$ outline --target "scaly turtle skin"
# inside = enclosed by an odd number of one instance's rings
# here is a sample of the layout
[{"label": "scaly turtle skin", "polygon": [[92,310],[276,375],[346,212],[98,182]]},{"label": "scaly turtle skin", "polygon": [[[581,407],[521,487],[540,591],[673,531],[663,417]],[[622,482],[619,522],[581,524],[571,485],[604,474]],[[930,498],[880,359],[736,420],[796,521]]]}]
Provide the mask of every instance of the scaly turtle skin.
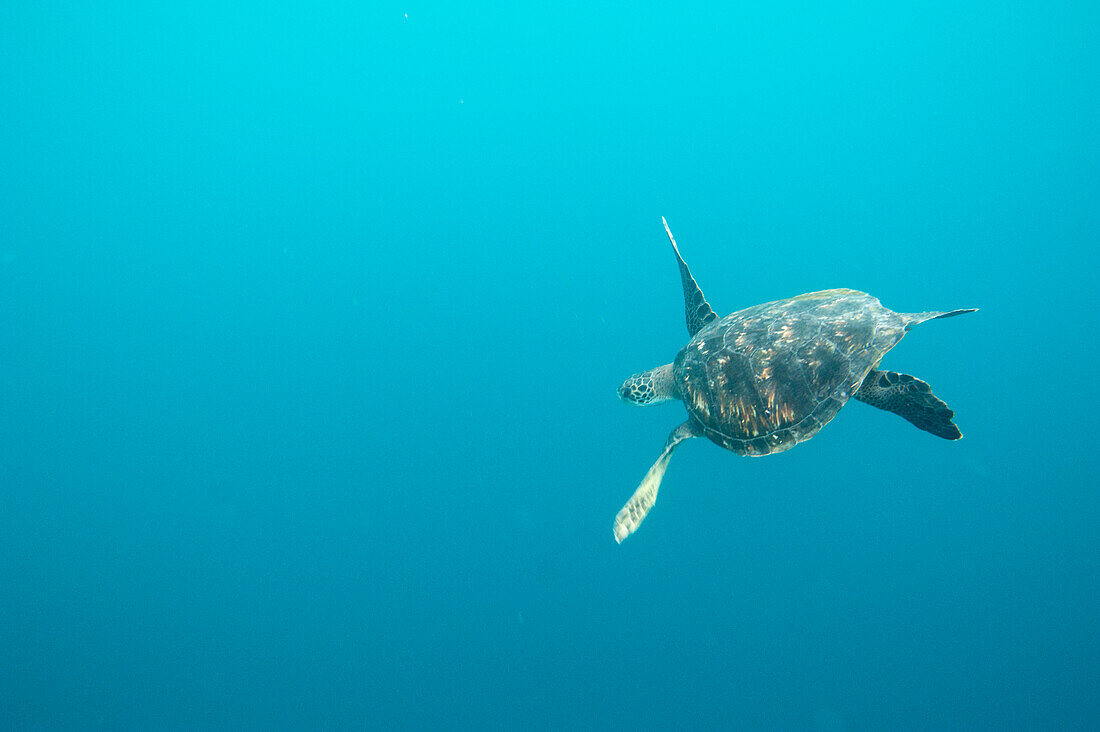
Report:
[{"label": "scaly turtle skin", "polygon": [[911,327],[925,321],[956,316],[975,309],[898,314],[882,306],[879,300],[865,293],[847,289],[826,290],[750,307],[718,319],[682,258],[667,223],[662,219],[678,262],[684,294],[686,322],[691,339],[671,363],[633,376],[618,389],[622,400],[641,406],[681,398],[690,417],[670,433],[662,452],[615,520],[614,535],[619,542],[635,530],[653,505],[673,451],[683,441],[700,435],[739,455],[760,456],[782,452],[815,435],[852,398],[902,416],[920,429],[952,441],[962,436],[953,422],[954,412],[933,394],[927,383],[906,374],[876,370],[883,355],[895,346]]}]

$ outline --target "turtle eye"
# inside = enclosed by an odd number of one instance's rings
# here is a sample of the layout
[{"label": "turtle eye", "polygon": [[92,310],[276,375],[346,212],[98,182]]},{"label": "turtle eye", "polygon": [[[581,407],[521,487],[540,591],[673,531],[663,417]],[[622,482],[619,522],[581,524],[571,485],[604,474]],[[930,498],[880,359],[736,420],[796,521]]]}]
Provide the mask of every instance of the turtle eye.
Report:
[{"label": "turtle eye", "polygon": [[634,404],[641,404],[645,403],[647,392],[645,385],[638,377],[631,377],[624,382],[618,389],[618,396],[624,401]]},{"label": "turtle eye", "polygon": [[634,402],[632,379],[627,379],[618,389],[618,395],[621,400],[630,402]]}]

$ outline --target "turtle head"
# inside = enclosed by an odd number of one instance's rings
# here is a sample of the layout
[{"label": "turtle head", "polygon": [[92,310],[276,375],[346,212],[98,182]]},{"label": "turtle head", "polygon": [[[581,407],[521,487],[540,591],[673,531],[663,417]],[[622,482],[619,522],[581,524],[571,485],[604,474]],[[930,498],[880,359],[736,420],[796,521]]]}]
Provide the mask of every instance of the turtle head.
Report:
[{"label": "turtle head", "polygon": [[673,399],[679,398],[673,379],[672,364],[662,366],[631,376],[618,388],[618,395],[625,402],[636,405],[643,406],[659,403]]}]

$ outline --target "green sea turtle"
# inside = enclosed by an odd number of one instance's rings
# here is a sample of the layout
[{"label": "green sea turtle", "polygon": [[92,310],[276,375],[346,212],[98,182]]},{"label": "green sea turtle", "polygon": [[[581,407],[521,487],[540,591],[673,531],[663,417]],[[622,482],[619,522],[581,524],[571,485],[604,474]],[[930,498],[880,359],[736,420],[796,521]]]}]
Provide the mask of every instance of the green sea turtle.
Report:
[{"label": "green sea turtle", "polygon": [[671,363],[631,376],[617,390],[625,402],[643,406],[680,398],[689,413],[688,419],[671,432],[660,455],[614,521],[614,535],[618,543],[635,531],[655,502],[658,489],[674,449],[686,439],[702,436],[739,455],[761,456],[784,451],[814,436],[851,397],[901,416],[919,428],[951,441],[963,436],[953,422],[954,412],[932,393],[928,384],[912,376],[877,369],[882,356],[896,345],[911,327],[928,320],[957,316],[977,309],[961,309],[944,312],[896,313],[882,306],[876,297],[850,289],[825,290],[755,306],[718,318],[708,303],[681,256],[667,222],[661,218],[679,264],[685,301],[687,326],[691,339]]}]

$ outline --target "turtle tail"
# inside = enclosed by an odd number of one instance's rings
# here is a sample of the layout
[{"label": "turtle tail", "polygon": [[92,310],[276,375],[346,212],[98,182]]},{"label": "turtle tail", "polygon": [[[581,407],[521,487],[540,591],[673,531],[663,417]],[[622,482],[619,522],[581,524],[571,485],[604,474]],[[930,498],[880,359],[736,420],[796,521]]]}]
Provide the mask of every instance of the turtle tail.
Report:
[{"label": "turtle tail", "polygon": [[900,313],[901,317],[904,319],[906,330],[929,320],[948,318],[968,313],[976,312],[978,308],[969,308],[965,309],[958,309],[950,311],[932,311],[917,313]]}]

